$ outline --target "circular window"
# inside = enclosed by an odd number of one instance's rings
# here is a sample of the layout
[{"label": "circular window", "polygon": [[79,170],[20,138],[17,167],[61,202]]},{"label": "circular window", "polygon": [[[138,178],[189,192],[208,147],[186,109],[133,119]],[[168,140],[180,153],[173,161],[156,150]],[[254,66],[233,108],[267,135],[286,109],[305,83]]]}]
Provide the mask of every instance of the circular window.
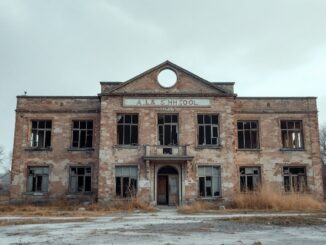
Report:
[{"label": "circular window", "polygon": [[158,82],[161,86],[165,88],[169,88],[175,85],[177,81],[177,76],[175,72],[170,69],[164,69],[158,74],[157,78]]}]

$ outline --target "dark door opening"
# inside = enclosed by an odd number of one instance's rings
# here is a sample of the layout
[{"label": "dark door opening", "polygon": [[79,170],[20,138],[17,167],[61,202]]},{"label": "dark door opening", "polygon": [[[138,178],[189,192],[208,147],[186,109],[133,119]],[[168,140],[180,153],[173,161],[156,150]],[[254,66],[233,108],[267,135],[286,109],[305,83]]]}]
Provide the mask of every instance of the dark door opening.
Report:
[{"label": "dark door opening", "polygon": [[157,181],[158,181],[157,188],[158,186],[157,193],[157,203],[160,205],[168,205],[168,176],[161,176],[159,174]]},{"label": "dark door opening", "polygon": [[178,205],[179,201],[179,196],[178,198],[179,193],[178,174],[177,170],[175,168],[168,166],[164,167],[163,167],[158,171],[157,182],[157,204],[160,205]]}]

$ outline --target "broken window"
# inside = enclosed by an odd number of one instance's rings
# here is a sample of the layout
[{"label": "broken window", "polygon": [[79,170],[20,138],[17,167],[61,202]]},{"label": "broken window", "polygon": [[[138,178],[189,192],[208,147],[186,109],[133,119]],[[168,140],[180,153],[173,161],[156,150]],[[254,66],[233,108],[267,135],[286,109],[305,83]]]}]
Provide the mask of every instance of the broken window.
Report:
[{"label": "broken window", "polygon": [[219,143],[219,138],[218,119],[218,115],[197,115],[198,129],[198,145],[218,145]]},{"label": "broken window", "polygon": [[260,168],[258,167],[241,167],[240,170],[240,188],[241,192],[247,192],[254,191],[258,190],[258,188],[260,184]]},{"label": "broken window", "polygon": [[138,144],[138,115],[136,114],[118,114],[117,117],[117,134],[118,144],[121,145],[134,145]]},{"label": "broken window", "polygon": [[91,177],[92,173],[91,171],[91,167],[71,167],[70,170],[69,193],[80,193],[91,192]]},{"label": "broken window", "polygon": [[120,197],[128,197],[135,196],[137,192],[138,167],[136,166],[116,166],[115,172],[116,180],[116,195]]},{"label": "broken window", "polygon": [[48,120],[32,120],[31,145],[31,147],[36,148],[41,148],[45,149],[46,148],[50,148],[51,144],[51,137],[52,121]]},{"label": "broken window", "polygon": [[27,191],[30,192],[48,192],[49,171],[49,168],[47,167],[29,167],[28,170],[28,178]]},{"label": "broken window", "polygon": [[292,149],[303,149],[303,132],[302,121],[298,120],[294,121],[282,120],[281,123],[281,128],[282,142],[283,148]]},{"label": "broken window", "polygon": [[75,120],[77,121],[73,121],[72,138],[72,147],[75,148],[90,148],[92,147],[93,135],[93,121],[89,120]]},{"label": "broken window", "polygon": [[283,169],[284,183],[284,190],[287,192],[302,192],[306,191],[307,181],[306,175],[306,171],[305,167],[284,167]]},{"label": "broken window", "polygon": [[238,133],[238,148],[241,149],[257,149],[259,148],[259,144],[258,125],[258,121],[238,121],[237,125]]},{"label": "broken window", "polygon": [[178,145],[178,115],[176,114],[159,114],[158,117],[158,131],[159,145]]},{"label": "broken window", "polygon": [[220,182],[220,167],[218,166],[198,166],[199,187],[199,195],[202,197],[215,197],[220,196],[220,191],[221,187]]}]

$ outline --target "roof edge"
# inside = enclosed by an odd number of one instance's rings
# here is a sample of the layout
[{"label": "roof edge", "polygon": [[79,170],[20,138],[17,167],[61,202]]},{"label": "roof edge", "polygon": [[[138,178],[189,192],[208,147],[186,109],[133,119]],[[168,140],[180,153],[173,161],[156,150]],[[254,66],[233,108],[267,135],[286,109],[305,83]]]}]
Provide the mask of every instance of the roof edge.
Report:
[{"label": "roof edge", "polygon": [[118,81],[100,81],[101,86],[102,84],[107,85],[118,85],[124,82]]},{"label": "roof edge", "polygon": [[126,81],[121,83],[117,86],[109,91],[111,93],[127,85],[141,77],[142,77],[151,72],[155,70],[165,66],[169,66],[175,69],[179,70],[192,77],[196,79],[210,87],[215,89],[225,94],[233,94],[228,91],[220,87],[216,87],[213,83],[208,81],[193,73],[175,64],[168,60],[166,60],[166,61],[151,68],[141,73]]},{"label": "roof edge", "polygon": [[16,98],[20,98],[37,99],[70,99],[68,98],[75,99],[97,99],[100,97],[96,96],[33,96],[23,95],[19,95],[17,96],[16,97]]},{"label": "roof edge", "polygon": [[211,82],[212,84],[219,85],[235,85],[235,82]]},{"label": "roof edge", "polygon": [[287,96],[283,97],[271,97],[273,96],[269,97],[270,96],[264,97],[248,97],[250,96],[246,97],[242,96],[243,97],[235,97],[238,99],[258,99],[256,100],[263,99],[261,100],[265,99],[269,100],[278,99],[290,100],[291,99],[317,99],[317,97],[313,96],[298,97],[296,96],[291,97]]}]

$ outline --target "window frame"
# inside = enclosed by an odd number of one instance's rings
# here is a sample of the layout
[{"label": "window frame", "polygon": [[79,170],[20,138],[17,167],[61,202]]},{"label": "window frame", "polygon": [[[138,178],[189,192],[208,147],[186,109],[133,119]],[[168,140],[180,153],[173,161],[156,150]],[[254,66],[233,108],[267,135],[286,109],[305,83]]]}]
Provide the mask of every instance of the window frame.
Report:
[{"label": "window frame", "polygon": [[[140,120],[139,113],[134,113],[122,112],[118,112],[120,113],[116,113],[116,140],[118,146],[135,146],[139,145],[139,128]],[[125,141],[125,126],[130,126],[130,144],[126,144]],[[137,142],[135,143],[131,143],[132,135],[132,126],[137,126]],[[123,140],[122,145],[119,141],[119,135],[118,131],[119,129],[119,125],[122,125],[123,127],[123,134],[122,138]],[[131,116],[131,122],[129,123],[125,123],[125,117],[126,115]],[[124,116],[124,121],[123,123],[119,123],[118,120],[118,116],[120,116],[120,115]],[[133,123],[133,116],[137,116],[137,123]]]},{"label": "window frame", "polygon": [[[71,140],[70,149],[75,150],[82,150],[93,149],[94,145],[94,119],[73,119],[71,123]],[[86,131],[85,134],[86,134],[85,141],[86,144],[87,140],[87,132],[90,131],[92,132],[92,143],[90,147],[80,147],[81,130],[82,131]],[[73,146],[74,142],[74,131],[78,131],[79,138],[78,143],[78,147],[75,147]],[[80,122],[86,122],[86,129],[80,129]],[[87,126],[87,122],[92,122],[92,129],[88,129]],[[77,129],[74,128],[74,122],[79,122],[79,128]]]},{"label": "window frame", "polygon": [[[202,148],[208,147],[206,148],[215,147],[219,147],[221,146],[220,131],[220,114],[218,113],[197,113],[195,118],[197,127],[197,147]],[[199,141],[200,135],[200,131],[199,127],[202,126],[204,127],[204,134],[203,139],[204,137],[204,143],[206,140],[206,126],[210,125],[211,137],[211,142],[214,137],[213,136],[214,125],[216,125],[217,131],[216,144],[205,144],[207,143],[200,144]],[[205,120],[205,116],[210,116],[211,118],[211,123],[209,124],[204,122]],[[217,116],[217,124],[213,124],[212,121],[212,116]],[[198,117],[200,116],[203,116],[203,123],[199,123]]]},{"label": "window frame", "polygon": [[[157,113],[157,118],[156,122],[157,130],[157,145],[162,146],[178,146],[180,141],[179,134],[180,136],[180,120],[179,113]],[[172,141],[172,126],[176,126],[176,131],[177,139],[176,137],[177,143],[178,144],[165,144],[165,142],[160,143],[160,126],[162,126],[163,130],[163,141],[165,141],[165,125],[169,125],[171,126],[170,131],[170,136]],[[170,124],[169,122],[161,124],[159,122],[159,117],[161,116],[171,116],[171,120]],[[177,116],[177,122],[172,122],[172,116]],[[164,120],[165,122],[165,119]]]},{"label": "window frame", "polygon": [[[284,192],[289,193],[294,193],[307,192],[308,190],[308,185],[307,170],[307,166],[302,166],[294,165],[288,166],[290,165],[285,165],[282,167],[283,183],[283,188]],[[292,177],[295,177],[293,176],[300,177],[298,176],[302,176],[304,177],[305,187],[304,185],[304,190],[297,190],[299,191],[294,190],[292,181]],[[290,171],[291,168],[303,168],[304,172],[304,174],[303,175],[295,174],[291,174]],[[289,178],[289,184],[290,190],[287,190],[285,187],[285,177],[288,176]],[[289,174],[285,174],[285,168],[288,168],[289,170]]]},{"label": "window frame", "polygon": [[[239,188],[241,193],[249,193],[253,192],[258,191],[258,190],[262,183],[262,179],[261,166],[240,166],[239,169]],[[248,190],[248,181],[247,181],[249,176],[255,177],[253,176],[258,176],[258,184],[256,188],[256,190],[254,186],[253,185],[253,190]],[[242,174],[241,171],[242,168],[246,169],[247,168],[251,168],[256,169],[254,168],[258,169],[258,174],[245,174],[247,173]],[[244,191],[241,187],[241,177],[245,177],[245,189]]]},{"label": "window frame", "polygon": [[[305,149],[304,130],[304,124],[303,119],[280,119],[279,124],[280,133],[281,145],[281,150],[290,151],[302,151]],[[290,139],[289,137],[290,135],[289,131],[297,133],[300,132],[302,146],[300,147],[293,147],[285,146],[283,140],[283,131],[286,131],[288,139]],[[296,128],[290,129],[289,128],[288,124],[289,122],[293,122],[295,126],[296,121],[300,123],[300,129],[298,130],[294,129]],[[282,129],[282,122],[285,122],[287,126],[287,128],[286,129]]]},{"label": "window frame", "polygon": [[[93,179],[93,167],[90,165],[83,166],[81,165],[73,165],[69,166],[69,177],[68,190],[69,194],[90,194],[92,193],[93,183],[92,185]],[[82,191],[78,191],[78,178],[79,176],[83,176],[83,189]],[[71,180],[72,182],[72,177],[76,177],[76,192],[72,191]],[[90,191],[85,191],[86,181],[86,177],[90,177]],[[84,169],[84,174],[78,174],[78,169],[79,169],[82,168]],[[72,174],[72,168],[76,168],[76,170],[77,174],[75,175]],[[86,169],[89,168],[90,168],[90,173],[87,173]]]},{"label": "window frame", "polygon": [[[28,165],[27,168],[27,175],[26,182],[27,180],[26,188],[26,192],[29,193],[33,193],[31,194],[37,193],[41,193],[45,194],[49,192],[50,176],[50,167],[48,166],[32,165]],[[33,192],[33,185],[34,180],[31,182],[32,186],[30,186],[29,180],[30,174],[30,170],[34,168],[34,169],[38,168],[47,169],[47,174],[44,173],[40,174],[34,174],[32,178],[39,176],[42,176],[42,183],[43,181],[43,176],[47,176],[47,190],[42,190],[42,185],[41,187],[41,191],[37,190],[34,190]],[[37,184],[36,185],[37,187]]]},{"label": "window frame", "polygon": [[[41,150],[51,150],[52,148],[52,139],[53,133],[52,135],[53,125],[53,120],[51,119],[41,119],[35,118],[37,119],[32,118],[31,120],[30,118],[30,133],[29,144],[28,144],[30,149]],[[33,134],[34,135],[33,131],[36,130],[36,132],[42,131],[44,132],[43,141],[43,146],[39,146],[39,143],[35,146],[33,146],[34,144]],[[45,146],[46,144],[46,138],[47,132],[50,132],[50,135],[49,146]],[[39,126],[40,121],[45,123],[45,127],[40,129]],[[46,126],[49,121],[51,123],[51,127],[50,128],[46,128]],[[35,122],[37,123],[37,127],[35,129],[33,126],[33,122]],[[38,142],[40,142],[39,141],[35,141]]]},{"label": "window frame", "polygon": [[[254,150],[260,150],[260,124],[259,120],[255,119],[240,119],[238,120],[237,121],[236,127],[237,131],[237,149],[240,150]],[[247,148],[246,146],[246,142],[245,137],[246,131],[249,131],[250,135],[250,143],[251,147]],[[252,142],[252,132],[255,131],[256,133],[256,139],[257,145],[256,147],[252,147],[253,143]],[[240,146],[239,135],[240,131],[242,133],[243,141],[243,146],[241,149]],[[250,123],[250,127],[249,129],[245,129],[244,127],[244,123]],[[256,129],[252,129],[252,123],[256,123],[257,126]],[[238,125],[238,123],[242,123],[242,129],[239,130]]]},{"label": "window frame", "polygon": [[[222,169],[220,165],[209,165],[205,164],[207,165],[198,165],[197,167],[198,193],[198,197],[202,199],[211,199],[218,198],[222,197]],[[211,190],[212,194],[211,196],[207,196],[207,187],[206,185],[207,177],[211,177]],[[199,170],[200,168],[204,168],[204,172],[207,167],[211,168],[211,171],[212,175],[206,175],[206,172],[204,175],[206,176],[201,176],[199,172],[201,172]],[[201,183],[200,178],[204,178],[205,182],[204,191],[205,189],[205,194],[203,197],[201,194]],[[213,178],[216,177],[217,177],[217,189],[214,190],[213,185]],[[213,168],[217,168],[218,174],[219,175],[213,175]],[[215,195],[215,192],[219,191],[219,195]]]},{"label": "window frame", "polygon": [[[136,196],[138,192],[139,186],[139,172],[138,165],[116,165],[114,169],[115,191],[115,196],[122,199],[127,199],[133,197],[129,194],[132,194],[130,193],[126,195],[125,196],[123,181],[124,178],[128,178],[128,188],[130,188],[132,180],[132,179],[136,180],[135,190],[134,188],[135,193],[132,193]],[[117,169],[120,168],[121,168],[121,173],[123,172],[122,168],[129,168],[129,175],[125,175],[121,174],[122,175],[117,175]],[[117,178],[120,178],[120,195],[118,195],[117,190]],[[134,167],[136,171],[136,175],[134,176],[133,177],[130,173],[130,169]]]}]

